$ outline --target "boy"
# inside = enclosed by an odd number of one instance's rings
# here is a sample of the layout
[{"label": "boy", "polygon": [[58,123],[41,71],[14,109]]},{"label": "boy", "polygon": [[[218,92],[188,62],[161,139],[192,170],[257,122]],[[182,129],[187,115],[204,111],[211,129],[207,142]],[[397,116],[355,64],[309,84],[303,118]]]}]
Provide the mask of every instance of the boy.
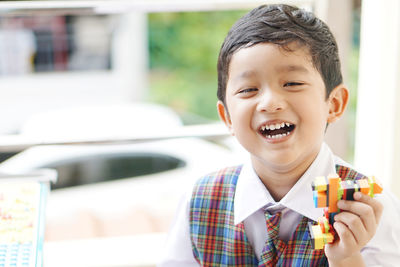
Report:
[{"label": "boy", "polygon": [[361,179],[363,175],[351,169],[346,163],[334,156],[323,140],[327,125],[341,117],[348,102],[348,91],[342,82],[336,41],[326,25],[311,13],[286,5],[269,5],[256,8],[239,20],[231,29],[222,45],[218,61],[218,113],[230,132],[250,154],[250,160],[242,166],[230,167],[204,177],[197,182],[191,194],[182,205],[168,242],[165,258],[161,266],[324,266],[394,266],[400,263],[400,229],[396,222],[399,218],[399,209],[394,204],[395,199],[386,193],[378,200],[359,193],[354,194],[355,201],[338,201],[338,207],[343,211],[336,215],[334,226],[338,236],[333,244],[326,245],[325,250],[313,250],[307,226],[308,221],[316,221],[322,214],[321,210],[314,208],[311,183],[315,177],[337,172],[342,179]]}]

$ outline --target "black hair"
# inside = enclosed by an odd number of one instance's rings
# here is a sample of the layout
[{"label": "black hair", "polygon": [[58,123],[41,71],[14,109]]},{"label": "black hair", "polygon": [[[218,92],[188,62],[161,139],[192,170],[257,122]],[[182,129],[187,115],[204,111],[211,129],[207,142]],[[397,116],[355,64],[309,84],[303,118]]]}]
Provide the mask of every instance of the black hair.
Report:
[{"label": "black hair", "polygon": [[313,64],[321,75],[325,85],[326,91],[326,98],[328,98],[331,91],[337,86],[342,83],[342,77],[337,44],[333,35],[326,24],[312,13],[302,9],[287,5],[262,5],[252,10],[237,21],[232,27],[228,33],[221,47],[218,60],[218,87],[217,96],[219,100],[225,103],[226,87],[229,75],[229,67],[230,61],[234,53],[239,49],[243,47],[249,47],[261,43],[272,43],[290,51],[288,44],[295,42],[308,48]]}]

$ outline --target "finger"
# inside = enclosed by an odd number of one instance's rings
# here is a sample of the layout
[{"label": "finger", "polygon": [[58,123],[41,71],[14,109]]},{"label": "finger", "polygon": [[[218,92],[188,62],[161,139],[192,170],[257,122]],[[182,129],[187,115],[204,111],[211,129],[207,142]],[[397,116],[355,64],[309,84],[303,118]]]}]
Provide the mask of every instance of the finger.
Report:
[{"label": "finger", "polygon": [[337,234],[338,234],[340,245],[341,246],[346,250],[354,250],[354,248],[357,244],[352,232],[350,231],[346,225],[340,222],[335,222],[333,225],[334,228]]},{"label": "finger", "polygon": [[376,216],[374,213],[374,209],[369,205],[365,203],[357,201],[348,201],[340,200],[338,203],[338,207],[342,210],[347,211],[356,215],[360,217],[367,231],[373,233],[377,227],[377,223],[378,223]]},{"label": "finger", "polygon": [[363,222],[359,216],[350,212],[342,212],[334,216],[335,221],[343,223],[347,226],[352,233],[357,243],[362,246],[366,244],[369,239],[369,234],[366,228],[365,227]]},{"label": "finger", "polygon": [[379,222],[382,215],[383,209],[383,205],[376,199],[370,197],[370,196],[363,194],[360,192],[355,192],[353,196],[355,200],[366,204],[372,207],[373,208],[377,223]]}]

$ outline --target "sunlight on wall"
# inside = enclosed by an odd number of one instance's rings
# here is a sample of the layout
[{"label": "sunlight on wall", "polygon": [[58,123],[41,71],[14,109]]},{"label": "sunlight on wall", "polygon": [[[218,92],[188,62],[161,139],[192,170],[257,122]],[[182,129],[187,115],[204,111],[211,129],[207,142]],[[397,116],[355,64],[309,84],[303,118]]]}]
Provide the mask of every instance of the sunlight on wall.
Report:
[{"label": "sunlight on wall", "polygon": [[400,80],[398,74],[400,70],[400,54],[399,50],[400,40],[400,2],[396,0],[387,1],[383,4],[379,4],[375,1],[365,0],[362,7],[360,65],[356,134],[355,155],[355,165],[367,174],[375,174],[385,185],[400,197],[400,167],[399,163],[400,155],[399,147],[400,129],[400,108],[397,104],[400,100]]}]

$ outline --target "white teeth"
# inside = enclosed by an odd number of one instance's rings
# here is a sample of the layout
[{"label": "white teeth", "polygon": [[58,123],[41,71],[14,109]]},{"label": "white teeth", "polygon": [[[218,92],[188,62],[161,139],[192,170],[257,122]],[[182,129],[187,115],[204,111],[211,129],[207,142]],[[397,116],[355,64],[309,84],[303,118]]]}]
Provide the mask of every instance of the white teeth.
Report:
[{"label": "white teeth", "polygon": [[283,122],[281,123],[273,124],[269,125],[265,125],[261,126],[261,130],[263,131],[270,130],[276,130],[286,127],[284,126],[289,127],[293,124],[287,122]]},{"label": "white teeth", "polygon": [[277,139],[285,137],[289,135],[291,133],[289,132],[286,133],[273,135],[267,135],[266,137],[270,139]]}]

